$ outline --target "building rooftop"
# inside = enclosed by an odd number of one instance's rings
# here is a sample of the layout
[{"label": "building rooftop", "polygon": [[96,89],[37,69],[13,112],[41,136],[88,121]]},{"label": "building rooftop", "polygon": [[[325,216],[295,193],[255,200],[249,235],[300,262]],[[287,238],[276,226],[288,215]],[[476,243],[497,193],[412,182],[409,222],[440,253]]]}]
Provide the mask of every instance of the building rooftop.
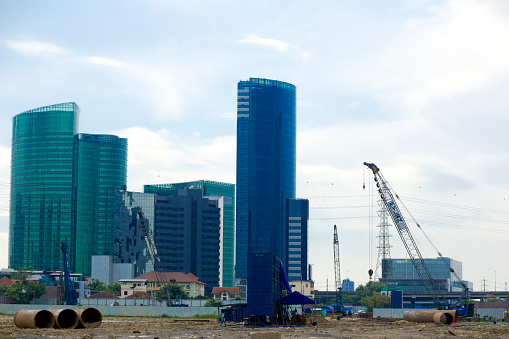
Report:
[{"label": "building rooftop", "polygon": [[152,271],[147,273],[146,273],[135,278],[136,279],[145,279],[149,282],[169,282],[174,279],[176,283],[196,283],[202,285],[207,285],[200,281],[197,277],[190,273],[189,274],[185,274],[181,272],[158,272]]}]

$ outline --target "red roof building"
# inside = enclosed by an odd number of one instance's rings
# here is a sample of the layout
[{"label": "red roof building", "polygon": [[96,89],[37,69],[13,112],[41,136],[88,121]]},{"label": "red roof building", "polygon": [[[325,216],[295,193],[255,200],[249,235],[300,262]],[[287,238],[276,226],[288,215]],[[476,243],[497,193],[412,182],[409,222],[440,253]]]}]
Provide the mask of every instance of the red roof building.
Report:
[{"label": "red roof building", "polygon": [[4,275],[1,279],[0,277],[0,284],[4,284],[8,286],[9,286],[13,285],[16,281],[5,276]]},{"label": "red roof building", "polygon": [[186,274],[179,272],[158,272],[152,271],[131,279],[123,279],[119,280],[121,287],[121,298],[125,298],[137,293],[146,293],[149,297],[153,295],[155,291],[159,290],[161,286],[173,281],[177,284],[183,287],[184,291],[187,292],[190,297],[203,296],[205,283],[201,282],[197,277],[190,273]]}]

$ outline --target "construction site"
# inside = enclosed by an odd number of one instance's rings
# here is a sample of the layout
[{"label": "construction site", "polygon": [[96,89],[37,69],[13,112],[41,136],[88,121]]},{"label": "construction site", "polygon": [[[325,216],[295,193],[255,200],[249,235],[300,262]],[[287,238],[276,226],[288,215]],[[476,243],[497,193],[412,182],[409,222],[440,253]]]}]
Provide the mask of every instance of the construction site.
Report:
[{"label": "construction site", "polygon": [[[376,164],[364,163],[372,172],[382,203],[397,229],[428,300],[420,307],[404,307],[403,290],[389,287],[385,295],[390,301],[390,307],[378,308],[355,309],[343,302],[339,248],[337,229],[334,224],[333,242],[334,268],[336,288],[332,299],[319,307],[315,301],[292,289],[287,278],[282,261],[272,253],[248,253],[247,259],[249,288],[247,292],[247,302],[213,307],[180,307],[103,305],[95,307],[85,307],[79,304],[70,282],[67,264],[67,247],[62,243],[62,251],[64,255],[65,273],[60,305],[30,305],[26,310],[24,305],[2,305],[0,312],[6,314],[0,317],[0,337],[49,338],[57,337],[78,338],[274,338],[409,338],[447,337],[490,338],[509,337],[509,303],[503,301],[505,308],[490,308],[492,303],[477,307],[472,301],[475,297],[447,262],[448,270],[455,275],[462,289],[453,298],[442,290],[432,275],[416,244],[396,201],[397,194],[392,191]],[[382,274],[377,277],[379,282],[390,282],[392,278],[389,256],[382,239],[380,247]],[[158,252],[149,235],[145,234],[147,245],[156,267]],[[141,230],[146,220],[140,211]],[[369,269],[370,281],[374,272]]]},{"label": "construction site", "polygon": [[101,326],[97,328],[73,329],[55,329],[45,328],[31,329],[27,328],[21,329],[14,326],[12,315],[0,315],[0,338],[16,337],[31,338],[268,338],[377,338],[442,338],[449,337],[480,338],[496,338],[509,337],[509,325],[501,323],[493,324],[492,322],[466,323],[461,322],[448,325],[438,325],[431,323],[419,323],[393,319],[376,319],[346,318],[338,321],[333,317],[324,317],[319,314],[308,319],[317,325],[281,326],[250,326],[239,323],[230,323],[226,326],[222,325],[215,319],[199,319],[132,317],[113,317],[103,319]]}]

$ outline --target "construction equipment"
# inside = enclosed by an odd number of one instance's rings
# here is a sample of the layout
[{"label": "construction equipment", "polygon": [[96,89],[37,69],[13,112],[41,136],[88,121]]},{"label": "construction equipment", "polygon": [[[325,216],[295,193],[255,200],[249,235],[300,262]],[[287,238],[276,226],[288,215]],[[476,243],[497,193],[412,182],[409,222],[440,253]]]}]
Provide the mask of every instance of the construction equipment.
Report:
[{"label": "construction equipment", "polygon": [[342,313],[343,304],[342,291],[341,279],[340,270],[340,259],[339,242],[336,225],[334,225],[334,238],[333,242],[334,252],[334,257],[335,279],[335,284],[337,300],[336,309],[336,313]]},{"label": "construction equipment", "polygon": [[157,279],[161,284],[160,289],[164,296],[167,306],[174,306],[175,302],[171,301],[170,294],[166,287],[166,280],[164,276],[161,272],[161,260],[158,254],[157,248],[154,241],[153,233],[150,229],[150,225],[149,220],[146,218],[140,208],[137,212],[139,219],[139,228],[142,232],[149,254],[150,259],[153,265],[155,274]]},{"label": "construction equipment", "polygon": [[[451,305],[440,290],[437,283],[433,278],[428,267],[425,263],[405,220],[398,206],[394,197],[399,198],[399,197],[392,189],[381,173],[379,168],[375,164],[363,162],[365,166],[372,170],[378,191],[385,206],[390,215],[410,258],[414,268],[428,293],[429,293],[438,309],[448,309]],[[467,286],[463,283],[459,277],[442,256],[441,254],[426,235],[426,237],[437,252],[440,258],[442,258],[447,265],[450,271],[461,285],[462,289],[462,295],[453,306],[458,306],[463,301],[470,299],[469,290]],[[422,229],[418,222],[412,217],[419,229]]]},{"label": "construction equipment", "polygon": [[63,254],[64,268],[64,280],[65,302],[66,305],[77,305],[78,303],[77,301],[78,297],[77,293],[70,279],[70,275],[68,259],[68,252],[66,243],[62,242],[61,245],[61,250]]},{"label": "construction equipment", "polygon": [[509,308],[507,308],[506,311],[503,312],[503,321],[505,322],[509,322]]}]

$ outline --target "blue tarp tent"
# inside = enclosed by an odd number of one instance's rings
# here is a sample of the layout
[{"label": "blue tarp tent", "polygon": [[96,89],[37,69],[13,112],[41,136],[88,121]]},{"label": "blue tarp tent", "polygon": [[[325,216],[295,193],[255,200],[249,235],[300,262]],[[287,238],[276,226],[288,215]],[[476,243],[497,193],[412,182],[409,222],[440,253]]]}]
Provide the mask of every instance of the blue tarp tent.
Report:
[{"label": "blue tarp tent", "polygon": [[304,305],[315,304],[315,301],[307,297],[296,291],[278,300],[277,302],[284,305]]}]

